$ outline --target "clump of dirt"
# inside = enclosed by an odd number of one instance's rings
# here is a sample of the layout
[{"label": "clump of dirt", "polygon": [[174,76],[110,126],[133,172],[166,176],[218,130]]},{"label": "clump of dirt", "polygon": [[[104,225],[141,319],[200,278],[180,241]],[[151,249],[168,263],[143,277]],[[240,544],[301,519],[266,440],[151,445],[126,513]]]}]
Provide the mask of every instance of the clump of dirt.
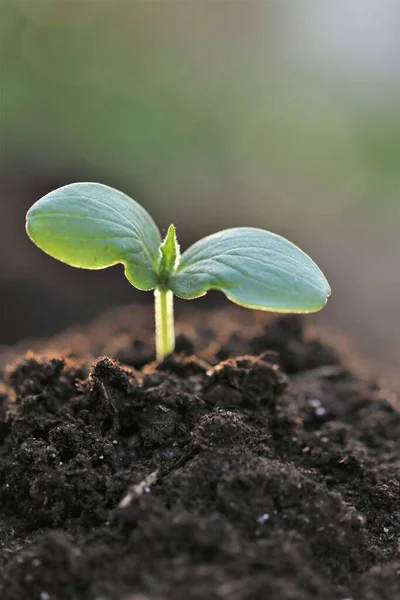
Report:
[{"label": "clump of dirt", "polygon": [[400,410],[397,401],[370,379],[355,374],[347,365],[340,351],[321,341],[299,316],[273,319],[244,311],[205,312],[180,322],[176,353],[155,364],[150,316],[143,310],[130,309],[35,347],[35,353],[22,355],[4,368],[0,392],[0,596],[3,600],[299,600],[394,600],[400,596]]}]

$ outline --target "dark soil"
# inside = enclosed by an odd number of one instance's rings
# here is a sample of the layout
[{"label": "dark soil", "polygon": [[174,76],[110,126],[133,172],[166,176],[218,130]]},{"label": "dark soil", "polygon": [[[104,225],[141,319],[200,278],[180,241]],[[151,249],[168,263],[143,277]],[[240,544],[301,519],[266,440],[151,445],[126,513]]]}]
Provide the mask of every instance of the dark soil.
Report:
[{"label": "dark soil", "polygon": [[297,316],[272,320],[248,311],[196,313],[178,323],[177,353],[158,365],[153,361],[152,316],[143,309],[115,312],[91,327],[62,336],[18,358],[3,371],[0,393],[0,597],[4,600],[389,600],[400,598],[400,410],[395,397],[351,370],[340,352],[318,339]]}]

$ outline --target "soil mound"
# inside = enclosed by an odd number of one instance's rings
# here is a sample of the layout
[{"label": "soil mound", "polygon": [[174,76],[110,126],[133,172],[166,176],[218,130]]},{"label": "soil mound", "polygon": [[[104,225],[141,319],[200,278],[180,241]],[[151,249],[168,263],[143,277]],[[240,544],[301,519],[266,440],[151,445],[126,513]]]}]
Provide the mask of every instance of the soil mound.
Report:
[{"label": "soil mound", "polygon": [[176,353],[159,364],[153,362],[152,315],[144,309],[132,309],[114,313],[90,326],[35,346],[35,353],[21,355],[3,370],[0,397],[0,595],[3,600],[393,600],[400,597],[400,412],[398,402],[371,379],[362,378],[349,369],[339,351],[319,339],[298,316],[273,319],[244,311],[203,312],[180,322]]}]

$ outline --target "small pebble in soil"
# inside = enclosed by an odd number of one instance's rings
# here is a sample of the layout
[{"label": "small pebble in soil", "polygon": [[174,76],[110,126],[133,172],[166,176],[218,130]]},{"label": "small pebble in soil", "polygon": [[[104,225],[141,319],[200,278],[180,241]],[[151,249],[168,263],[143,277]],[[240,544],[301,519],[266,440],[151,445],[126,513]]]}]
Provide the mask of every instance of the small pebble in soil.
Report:
[{"label": "small pebble in soil", "polygon": [[326,409],[323,407],[321,406],[317,408],[314,411],[317,416],[324,416],[326,412]]},{"label": "small pebble in soil", "polygon": [[259,517],[258,516],[258,520],[257,518],[258,523],[262,524],[266,522],[270,517],[269,513],[265,513]]},{"label": "small pebble in soil", "polygon": [[50,600],[50,595],[49,593],[45,591],[41,591],[40,594],[40,600]]},{"label": "small pebble in soil", "polygon": [[313,398],[309,400],[308,403],[312,408],[317,408],[321,406],[321,402],[320,400],[316,398]]}]

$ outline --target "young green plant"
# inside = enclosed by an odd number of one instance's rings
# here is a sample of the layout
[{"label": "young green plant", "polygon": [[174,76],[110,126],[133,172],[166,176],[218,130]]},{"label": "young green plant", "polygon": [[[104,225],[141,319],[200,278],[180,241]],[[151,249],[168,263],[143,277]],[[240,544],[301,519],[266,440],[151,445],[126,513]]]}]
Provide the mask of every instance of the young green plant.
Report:
[{"label": "young green plant", "polygon": [[174,226],[170,225],[164,240],[150,215],[135,201],[120,191],[98,183],[74,183],[55,190],[37,201],[27,213],[26,230],[33,242],[47,254],[71,266],[89,269],[101,269],[121,263],[124,267],[125,275],[133,286],[144,291],[155,290],[156,354],[158,361],[174,350],[174,334],[173,295],[189,300],[202,296],[212,289],[221,291],[234,303],[248,308],[284,313],[306,313],[318,311],[324,306],[330,293],[330,287],[324,275],[310,257],[292,243],[280,236],[258,228],[242,227],[223,230],[198,241],[181,255]]}]

